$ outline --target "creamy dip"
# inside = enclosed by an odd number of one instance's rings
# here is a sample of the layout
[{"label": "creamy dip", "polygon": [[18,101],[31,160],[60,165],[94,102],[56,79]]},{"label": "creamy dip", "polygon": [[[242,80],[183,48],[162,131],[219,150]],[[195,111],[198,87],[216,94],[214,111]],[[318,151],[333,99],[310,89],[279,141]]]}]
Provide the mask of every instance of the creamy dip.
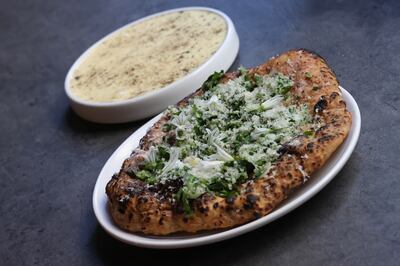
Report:
[{"label": "creamy dip", "polygon": [[129,99],[164,87],[183,77],[197,68],[214,54],[223,42],[227,33],[227,26],[225,20],[218,14],[202,10],[186,10],[157,16],[127,27],[111,35],[94,48],[75,70],[71,79],[71,90],[74,95],[84,100],[96,102],[109,102]]}]

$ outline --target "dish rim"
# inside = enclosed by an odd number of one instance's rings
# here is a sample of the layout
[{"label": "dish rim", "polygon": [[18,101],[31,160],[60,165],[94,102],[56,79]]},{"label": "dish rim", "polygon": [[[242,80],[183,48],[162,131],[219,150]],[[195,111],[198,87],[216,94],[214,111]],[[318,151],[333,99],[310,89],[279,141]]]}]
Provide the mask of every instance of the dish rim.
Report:
[{"label": "dish rim", "polygon": [[[115,238],[125,243],[136,246],[148,248],[162,249],[185,248],[209,244],[232,238],[246,233],[261,227],[279,218],[292,211],[303,204],[314,196],[331,181],[344,166],[350,157],[358,141],[361,128],[361,115],[357,103],[351,94],[340,86],[344,99],[353,118],[351,128],[348,136],[344,142],[334,153],[342,151],[342,155],[328,171],[328,173],[318,179],[315,184],[301,193],[298,197],[293,200],[288,199],[283,202],[281,206],[269,214],[258,219],[235,227],[216,232],[208,231],[201,233],[190,235],[191,238],[182,238],[171,236],[148,236],[143,234],[130,232],[122,230],[113,223],[107,204],[108,200],[105,191],[105,185],[109,180],[111,176],[104,176],[104,173],[112,162],[119,159],[124,160],[120,155],[121,150],[133,140],[139,140],[144,136],[139,133],[142,131],[146,132],[159,118],[161,114],[158,115],[139,128],[126,139],[113,153],[109,158],[103,167],[97,179],[93,194],[93,207],[96,218],[105,231]],[[334,156],[333,154],[326,164],[320,169],[325,169]],[[106,206],[102,205],[101,201],[105,196],[106,202]],[[108,220],[105,220],[104,216],[108,216]],[[342,146],[347,142],[347,146]],[[197,238],[192,236],[198,235]],[[297,191],[301,191],[302,187]],[[123,165],[121,160],[120,165]]]},{"label": "dish rim", "polygon": [[[226,48],[229,45],[227,41],[235,35],[236,30],[232,21],[224,12],[210,7],[194,6],[188,6],[190,7],[185,7],[170,9],[159,12],[140,18],[122,26],[107,34],[91,45],[77,58],[68,70],[64,83],[64,89],[66,94],[69,99],[77,104],[93,108],[110,107],[120,107],[133,105],[155,97],[162,96],[160,92],[168,91],[194,77],[200,72],[207,68],[209,62],[213,60],[221,54]],[[92,50],[102,43],[106,39],[111,37],[126,28],[157,16],[164,15],[170,13],[182,11],[186,11],[187,10],[202,10],[212,12],[217,14],[225,20],[227,27],[227,32],[223,41],[217,50],[209,58],[190,73],[161,88],[157,89],[129,99],[104,102],[98,102],[85,100],[80,98],[73,93],[71,89],[71,80],[73,73],[88,56]]]}]

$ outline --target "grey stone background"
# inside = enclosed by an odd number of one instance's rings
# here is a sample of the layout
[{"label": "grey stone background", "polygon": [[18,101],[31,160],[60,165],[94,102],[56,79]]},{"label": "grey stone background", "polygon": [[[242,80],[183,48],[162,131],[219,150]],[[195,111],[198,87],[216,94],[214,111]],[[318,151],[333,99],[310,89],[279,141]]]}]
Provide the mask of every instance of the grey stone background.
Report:
[{"label": "grey stone background", "polygon": [[[400,172],[399,147],[400,121],[399,109],[400,59],[400,1],[320,1],[314,0],[294,1],[127,1],[76,1],[10,1],[0,0],[0,265],[156,265],[400,265]],[[214,7],[227,13],[235,23],[241,42],[240,52],[233,67],[258,65],[271,56],[288,49],[299,47],[313,50],[323,56],[335,71],[343,87],[350,91],[359,104],[362,115],[362,129],[359,143],[346,166],[329,185],[307,203],[279,220],[260,229],[234,239],[204,247],[165,251],[149,250],[128,246],[110,237],[100,228],[93,214],[91,202],[92,191],[98,174],[103,164],[117,146],[145,121],[119,125],[100,125],[87,122],[76,116],[71,110],[63,90],[63,83],[68,68],[83,51],[102,36],[127,23],[149,14],[170,8],[197,5]]]}]

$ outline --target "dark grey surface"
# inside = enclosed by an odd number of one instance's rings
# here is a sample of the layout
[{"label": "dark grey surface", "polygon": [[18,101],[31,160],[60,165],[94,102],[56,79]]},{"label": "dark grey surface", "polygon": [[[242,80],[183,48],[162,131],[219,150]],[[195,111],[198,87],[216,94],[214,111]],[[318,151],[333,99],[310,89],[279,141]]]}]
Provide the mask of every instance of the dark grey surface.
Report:
[{"label": "dark grey surface", "polygon": [[[399,110],[400,58],[400,1],[262,1],[210,1],[198,3],[194,1],[177,2],[153,1],[49,1],[1,1],[0,16],[0,207],[0,265],[127,265],[131,264],[146,265],[156,264],[173,265],[358,265],[400,265],[400,171],[399,148],[400,120]],[[149,14],[174,7],[186,6],[198,4],[217,8],[227,13],[235,23],[241,42],[240,52],[234,66],[255,66],[275,54],[296,47],[303,47],[315,51],[328,60],[343,86],[351,92],[359,104],[363,117],[361,134],[358,146],[345,167],[325,189],[301,207],[283,218],[258,230],[231,240],[208,246],[183,250],[158,251],[135,248],[119,242],[110,237],[100,228],[93,214],[91,202],[92,192],[98,173],[108,157],[119,144],[144,122],[110,126],[93,124],[81,120],[70,110],[63,88],[64,77],[71,64],[87,47],[107,33],[129,22]]]}]

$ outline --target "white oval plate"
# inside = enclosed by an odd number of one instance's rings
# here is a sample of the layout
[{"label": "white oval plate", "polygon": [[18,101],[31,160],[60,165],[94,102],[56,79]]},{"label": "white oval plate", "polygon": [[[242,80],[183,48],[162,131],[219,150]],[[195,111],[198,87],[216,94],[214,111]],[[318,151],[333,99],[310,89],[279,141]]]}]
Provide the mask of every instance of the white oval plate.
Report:
[{"label": "white oval plate", "polygon": [[123,162],[131,153],[134,148],[138,146],[140,140],[146,133],[149,128],[158,120],[161,115],[156,116],[131,135],[129,138],[124,141],[108,160],[101,171],[95,186],[93,196],[93,206],[95,214],[101,226],[112,236],[126,243],[137,246],[162,249],[173,248],[180,248],[196,246],[208,244],[228,239],[249,232],[269,223],[286,214],[298,207],[312,197],[330,182],[333,178],[342,168],[348,160],[354,149],[358,140],[361,126],[361,118],[359,108],[353,97],[345,89],[341,88],[347,106],[353,117],[353,122],[348,136],[344,142],[321,169],[314,173],[309,181],[301,187],[271,213],[261,218],[240,226],[225,230],[208,231],[197,234],[180,234],[169,236],[148,236],[138,233],[131,233],[118,228],[113,222],[107,207],[107,197],[105,193],[105,188],[107,183],[113,174],[119,171]]}]

